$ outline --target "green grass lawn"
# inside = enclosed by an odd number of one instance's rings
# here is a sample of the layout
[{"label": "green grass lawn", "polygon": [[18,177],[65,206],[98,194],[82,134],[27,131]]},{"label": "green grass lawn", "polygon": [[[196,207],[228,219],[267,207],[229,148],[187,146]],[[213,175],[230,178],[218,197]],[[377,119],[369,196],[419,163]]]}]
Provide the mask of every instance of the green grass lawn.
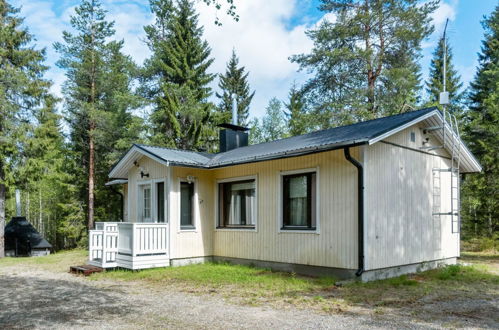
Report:
[{"label": "green grass lawn", "polygon": [[88,259],[88,251],[82,249],[78,250],[63,251],[46,256],[40,257],[22,257],[16,258],[12,257],[0,258],[0,267],[16,266],[17,267],[33,267],[56,272],[68,272],[70,266],[86,264]]}]

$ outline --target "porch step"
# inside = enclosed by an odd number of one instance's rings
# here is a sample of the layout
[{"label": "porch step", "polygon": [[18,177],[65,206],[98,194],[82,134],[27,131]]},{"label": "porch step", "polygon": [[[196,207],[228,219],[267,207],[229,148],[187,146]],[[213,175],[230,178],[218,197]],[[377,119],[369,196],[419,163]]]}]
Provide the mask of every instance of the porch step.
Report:
[{"label": "porch step", "polygon": [[83,274],[84,276],[88,276],[92,274],[92,273],[96,273],[104,271],[104,269],[102,268],[91,265],[81,265],[79,266],[71,266],[70,269],[70,273],[75,274]]}]

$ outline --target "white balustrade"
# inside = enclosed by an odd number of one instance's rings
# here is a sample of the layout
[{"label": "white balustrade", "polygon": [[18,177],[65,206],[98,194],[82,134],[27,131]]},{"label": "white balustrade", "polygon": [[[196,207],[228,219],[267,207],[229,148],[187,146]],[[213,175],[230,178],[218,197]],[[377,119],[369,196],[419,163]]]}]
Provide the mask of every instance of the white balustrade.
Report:
[{"label": "white balustrade", "polygon": [[164,266],[169,265],[168,244],[168,225],[155,223],[124,223],[108,222],[102,223],[96,223],[96,230],[89,231],[89,255],[90,263],[104,268],[115,267],[121,267],[133,269],[146,268]]}]

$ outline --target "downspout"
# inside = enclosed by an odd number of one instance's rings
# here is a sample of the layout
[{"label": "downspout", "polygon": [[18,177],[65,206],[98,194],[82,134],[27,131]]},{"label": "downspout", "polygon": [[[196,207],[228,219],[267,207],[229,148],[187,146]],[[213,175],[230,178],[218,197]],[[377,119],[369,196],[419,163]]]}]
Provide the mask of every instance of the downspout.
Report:
[{"label": "downspout", "polygon": [[357,168],[358,176],[358,235],[358,269],[356,273],[355,272],[356,276],[361,276],[364,271],[364,174],[363,165],[357,160],[352,157],[350,153],[350,148],[346,147],[344,150],[344,154],[345,158]]}]

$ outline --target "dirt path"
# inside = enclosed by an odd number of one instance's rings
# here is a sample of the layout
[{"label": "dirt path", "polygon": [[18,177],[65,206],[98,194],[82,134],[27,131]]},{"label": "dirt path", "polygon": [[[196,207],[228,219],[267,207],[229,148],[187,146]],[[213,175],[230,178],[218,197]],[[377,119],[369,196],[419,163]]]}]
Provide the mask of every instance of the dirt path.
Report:
[{"label": "dirt path", "polygon": [[329,315],[317,314],[292,308],[281,310],[271,308],[234,305],[219,297],[191,294],[144,287],[134,283],[121,283],[90,280],[65,273],[57,273],[41,270],[31,271],[22,267],[4,267],[0,272],[0,328],[44,328],[57,329],[80,328],[96,329],[117,328],[142,329],[163,328],[176,328],[231,329],[235,328],[284,329],[362,329],[391,328],[395,329],[414,328],[438,328],[442,325],[415,322],[409,318],[390,316],[338,314]]}]

